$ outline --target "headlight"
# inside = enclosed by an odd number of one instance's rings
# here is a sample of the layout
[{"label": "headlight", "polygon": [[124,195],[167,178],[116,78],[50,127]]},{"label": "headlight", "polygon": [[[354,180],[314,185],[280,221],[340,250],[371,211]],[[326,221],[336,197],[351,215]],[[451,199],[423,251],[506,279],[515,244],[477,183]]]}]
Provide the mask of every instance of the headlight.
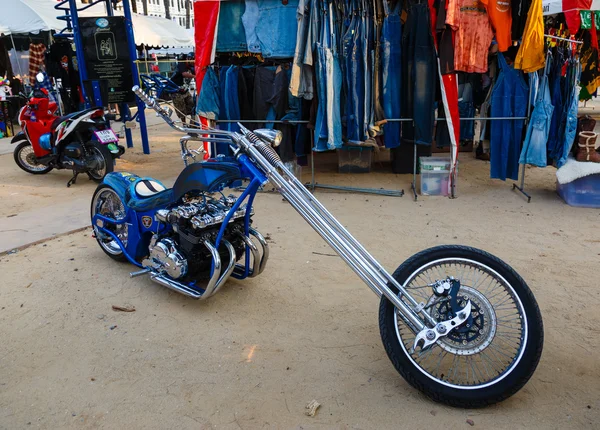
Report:
[{"label": "headlight", "polygon": [[270,143],[273,147],[277,147],[281,144],[283,135],[281,131],[277,130],[267,129],[258,129],[253,132],[260,138]]}]

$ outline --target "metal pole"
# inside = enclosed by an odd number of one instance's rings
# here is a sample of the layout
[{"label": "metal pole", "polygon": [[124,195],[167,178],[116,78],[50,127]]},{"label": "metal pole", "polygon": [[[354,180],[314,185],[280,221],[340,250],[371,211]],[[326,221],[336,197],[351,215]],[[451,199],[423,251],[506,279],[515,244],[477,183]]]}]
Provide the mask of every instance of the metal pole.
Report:
[{"label": "metal pole", "polygon": [[[527,202],[530,203],[531,201],[531,196],[524,190],[525,172],[525,164],[520,164],[520,183],[519,187],[516,183],[513,183],[512,189],[520,191],[527,198]],[[524,121],[525,126],[529,125],[528,124],[528,120],[530,117],[531,105],[531,101],[532,87],[533,86],[529,85],[529,93],[527,103],[527,117]],[[537,73],[536,71],[532,73]]]},{"label": "metal pole", "polygon": [[[414,154],[413,155],[413,180],[411,184],[411,188],[413,192],[415,203],[418,199],[418,197],[416,189],[416,185],[417,163],[417,147],[416,140],[413,145]],[[414,122],[413,125],[414,127]]]},{"label": "metal pole", "polygon": [[[132,23],[132,17],[129,0],[122,0],[128,38],[129,52],[134,83],[134,86],[140,86],[140,81],[138,75],[136,62],[137,54]],[[138,110],[138,119],[140,126],[140,131],[142,142],[143,154],[150,154],[150,149],[148,140],[148,136],[145,113],[145,104],[138,97],[136,99]],[[126,128],[127,144],[133,146],[130,129]]]},{"label": "metal pole", "polygon": [[314,193],[315,187],[315,175],[314,156],[314,152],[313,148],[314,140],[314,129],[311,129],[311,191],[313,191]]},{"label": "metal pole", "polygon": [[149,72],[148,63],[148,52],[147,47],[148,46],[144,45],[145,57],[145,73],[147,74],[151,73]]},{"label": "metal pole", "polygon": [[71,21],[73,29],[73,36],[76,46],[76,56],[78,64],[81,86],[81,90],[86,108],[90,108],[91,104],[85,90],[85,82],[87,79],[87,71],[83,52],[84,50],[78,18],[78,12],[77,5],[75,0],[69,0],[69,7],[71,15]]},{"label": "metal pole", "polygon": [[17,65],[19,69],[19,73],[21,77],[22,81],[25,77],[25,75],[23,75],[23,74],[20,62],[18,58],[18,55],[12,32],[11,32],[10,36],[14,51],[15,51],[15,56],[17,56],[16,61],[17,61]]}]

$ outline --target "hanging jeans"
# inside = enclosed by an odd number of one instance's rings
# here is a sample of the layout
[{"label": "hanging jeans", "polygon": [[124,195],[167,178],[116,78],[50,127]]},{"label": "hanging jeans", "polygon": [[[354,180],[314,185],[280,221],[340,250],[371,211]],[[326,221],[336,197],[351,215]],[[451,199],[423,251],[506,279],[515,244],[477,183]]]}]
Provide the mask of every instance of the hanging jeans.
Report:
[{"label": "hanging jeans", "polygon": [[[254,88],[256,68],[244,66],[240,68],[238,78],[238,93],[240,112],[240,119],[247,120],[252,120],[256,119],[254,111]],[[251,129],[256,125],[252,123],[244,123],[244,126]]]},{"label": "hanging jeans", "polygon": [[[386,11],[384,4],[388,0],[374,0],[375,9],[374,26],[374,36],[373,73],[373,104],[372,108],[375,127],[374,130],[380,136],[383,132],[381,125],[385,123],[385,114],[383,109],[382,100],[382,45],[383,39],[382,34]],[[401,40],[401,31],[398,38]]]},{"label": "hanging jeans", "polygon": [[[471,83],[467,82],[459,85],[458,93],[459,99],[458,104],[459,114],[460,118],[473,118],[475,115],[475,110],[473,98],[473,89]],[[460,120],[460,140],[472,140],[474,136],[474,121],[470,120]]]},{"label": "hanging jeans", "polygon": [[359,36],[361,29],[360,17],[353,13],[351,21],[344,35],[344,53],[347,88],[346,109],[346,134],[348,143],[359,144],[367,138],[364,128],[364,111],[361,104],[365,102],[364,86],[364,73],[361,59],[362,57],[362,47]]},{"label": "hanging jeans", "polygon": [[257,34],[256,33],[256,28],[258,24],[259,16],[258,0],[245,0],[245,11],[242,17],[242,21],[245,33],[248,52],[260,53],[261,49]]},{"label": "hanging jeans", "polygon": [[431,31],[429,8],[427,3],[411,5],[409,11],[403,35],[403,70],[402,74],[404,94],[403,117],[413,118],[413,123],[404,122],[402,126],[402,140],[413,141],[417,144],[425,144],[430,145],[433,137],[435,96],[437,69],[437,64]]},{"label": "hanging jeans", "polygon": [[[225,92],[224,103],[227,119],[234,120],[240,120],[240,110],[238,94],[238,89],[239,67],[233,66],[226,71],[225,86]],[[235,123],[228,123],[225,128],[230,131],[235,132],[239,132],[239,126]]]},{"label": "hanging jeans", "polygon": [[[535,106],[538,96],[537,96],[540,84],[539,79],[538,73],[528,73],[530,91],[530,95],[529,102],[532,109],[536,107]],[[552,61],[548,57],[546,62],[546,67],[548,67],[548,63]]]},{"label": "hanging jeans", "polygon": [[289,0],[285,1],[277,0],[258,0],[258,7],[259,11],[258,20],[255,31],[259,42],[262,54],[264,58],[286,58],[293,57],[296,46],[297,24],[296,17],[296,13],[298,6],[298,0]]},{"label": "hanging jeans", "polygon": [[321,43],[317,43],[317,50],[319,66],[318,77],[324,82],[319,82],[319,105],[315,133],[315,150],[320,151],[336,149],[342,147],[341,94],[342,76],[337,49],[336,35],[334,30],[333,13],[333,7],[330,1],[322,1],[323,6]]},{"label": "hanging jeans", "polygon": [[562,73],[562,67],[564,63],[564,58],[561,51],[557,51],[553,58],[552,67],[549,78],[549,83],[551,96],[551,100],[554,110],[551,122],[547,147],[548,153],[553,153],[559,141],[559,132],[564,103],[561,89],[563,80]]},{"label": "hanging jeans", "polygon": [[[392,119],[397,119],[401,118],[402,95],[401,90],[402,54],[402,25],[400,16],[401,10],[400,2],[397,2],[394,10],[390,11],[388,1],[383,2],[385,13],[382,29],[382,39],[381,43],[382,51],[382,103],[385,118]],[[384,143],[387,148],[394,148],[400,145],[400,138],[401,122],[387,122],[384,127]]]},{"label": "hanging jeans", "polygon": [[[547,144],[554,107],[551,102],[551,98],[548,81],[548,61],[543,75],[540,81],[538,89],[538,96],[531,116],[519,161],[520,164],[528,164],[540,167],[547,167]],[[536,82],[536,79],[531,79],[531,75],[537,75],[537,71],[530,74],[530,83]]]},{"label": "hanging jeans", "polygon": [[[225,120],[230,119],[228,112],[226,108],[226,102],[227,94],[226,85],[227,73],[231,66],[222,66],[219,71],[219,101],[220,109],[219,120]],[[229,155],[229,146],[224,143],[215,143],[216,150],[216,154],[220,154]],[[221,124],[221,128],[225,130],[229,130],[228,123]]]},{"label": "hanging jeans", "polygon": [[[510,120],[496,120],[491,122],[491,137],[490,141],[491,153],[491,177],[504,180],[508,178],[518,180],[518,172],[520,148],[524,120]],[[497,54],[500,73],[492,94],[491,117],[524,117],[526,113],[528,100],[528,88],[522,77],[521,73],[508,65],[502,54]]]},{"label": "hanging jeans", "polygon": [[219,119],[220,111],[220,90],[219,81],[212,67],[208,67],[202,83],[201,89],[198,97],[196,110],[198,115],[205,118],[213,120]]},{"label": "hanging jeans", "polygon": [[569,67],[569,78],[567,81],[571,93],[569,103],[566,107],[566,121],[563,135],[560,141],[560,150],[557,155],[556,160],[556,167],[559,168],[563,166],[566,162],[576,137],[577,125],[578,119],[577,119],[579,96],[580,89],[579,82],[581,71],[581,67],[579,61],[574,61]]},{"label": "hanging jeans", "polygon": [[220,4],[216,52],[232,52],[247,51],[247,46],[246,35],[243,24],[242,19],[245,9],[245,4],[243,0],[228,0]]},{"label": "hanging jeans", "polygon": [[310,0],[300,0],[297,12],[297,27],[296,46],[292,68],[290,83],[290,91],[293,97],[301,97],[309,100],[313,98],[313,83],[312,52],[311,36],[310,31]]},{"label": "hanging jeans", "polygon": [[362,14],[360,34],[362,46],[362,63],[364,75],[364,79],[362,83],[364,87],[365,98],[362,102],[364,115],[364,123],[362,126],[366,138],[377,133],[374,125],[372,88],[374,83],[373,78],[373,65],[372,60],[373,54],[372,50],[373,46],[372,31],[373,24],[372,17],[369,9]]}]

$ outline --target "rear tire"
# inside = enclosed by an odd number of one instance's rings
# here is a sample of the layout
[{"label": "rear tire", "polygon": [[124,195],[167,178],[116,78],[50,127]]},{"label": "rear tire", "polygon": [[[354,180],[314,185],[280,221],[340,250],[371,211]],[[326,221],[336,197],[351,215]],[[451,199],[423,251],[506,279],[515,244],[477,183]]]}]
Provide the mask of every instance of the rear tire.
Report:
[{"label": "rear tire", "polygon": [[[383,295],[380,305],[379,314],[380,332],[385,349],[395,368],[408,383],[435,401],[456,407],[477,408],[497,403],[513,395],[523,387],[534,373],[541,356],[543,345],[543,325],[540,310],[531,291],[523,279],[507,264],[489,253],[476,249],[463,246],[440,246],[422,251],[405,261],[393,274],[394,279],[417,299],[426,299],[428,294],[439,302],[426,309],[438,321],[447,320],[448,315],[442,315],[445,304],[433,292],[429,285],[428,278],[432,272],[436,279],[452,275],[461,282],[459,300],[473,299],[479,305],[472,311],[473,319],[456,328],[427,349],[410,352],[414,335],[398,314],[394,305]],[[514,309],[507,310],[509,300],[514,300]],[[499,288],[489,284],[487,279],[498,282]],[[504,358],[506,367],[501,367],[504,352],[509,359]],[[518,343],[511,349],[507,346],[509,342]],[[508,329],[506,324],[520,328],[520,332],[514,328]],[[467,276],[469,270],[473,270],[475,275]],[[475,336],[468,337],[474,327]],[[463,335],[470,340],[460,340]]]},{"label": "rear tire", "polygon": [[[126,262],[127,258],[114,240],[102,237],[103,235],[93,223],[93,217],[97,214],[101,214],[116,219],[122,219],[125,215],[125,206],[111,186],[104,184],[100,184],[97,188],[93,196],[90,210],[92,225],[96,239],[102,251],[115,261]],[[127,224],[121,224],[112,230],[119,237],[126,247],[127,242],[128,228]],[[111,205],[106,201],[101,200],[116,199]]]},{"label": "rear tire", "polygon": [[86,145],[86,150],[95,157],[97,162],[101,163],[101,167],[87,171],[89,178],[98,183],[102,182],[106,174],[110,173],[114,171],[114,160],[111,153],[105,145],[94,142],[91,142]]},{"label": "rear tire", "polygon": [[14,159],[16,163],[22,170],[35,175],[45,174],[51,171],[53,167],[38,163],[31,145],[29,141],[25,140],[18,144],[14,151]]}]

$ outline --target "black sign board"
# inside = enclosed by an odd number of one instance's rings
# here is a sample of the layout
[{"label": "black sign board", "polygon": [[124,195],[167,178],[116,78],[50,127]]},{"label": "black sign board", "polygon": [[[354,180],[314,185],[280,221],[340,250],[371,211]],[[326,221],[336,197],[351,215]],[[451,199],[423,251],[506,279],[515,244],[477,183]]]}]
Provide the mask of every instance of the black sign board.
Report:
[{"label": "black sign board", "polygon": [[[97,80],[102,81],[102,86],[108,89],[108,98],[107,103],[135,102],[135,96],[131,90],[133,84],[133,80],[127,40],[125,17],[81,17],[79,21],[88,78],[91,81]],[[88,98],[93,98],[93,94],[87,93]]]}]

